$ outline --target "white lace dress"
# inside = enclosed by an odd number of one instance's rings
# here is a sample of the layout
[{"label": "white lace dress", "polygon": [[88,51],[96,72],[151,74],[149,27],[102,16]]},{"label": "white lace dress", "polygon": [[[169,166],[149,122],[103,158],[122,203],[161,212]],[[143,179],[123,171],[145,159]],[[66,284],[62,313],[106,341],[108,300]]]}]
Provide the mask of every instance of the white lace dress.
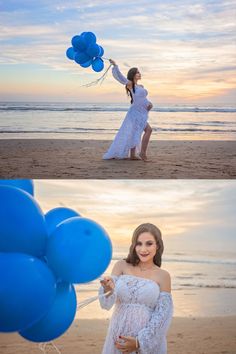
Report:
[{"label": "white lace dress", "polygon": [[[115,289],[112,295],[108,297],[100,297],[99,301],[102,308],[109,310],[115,303],[115,308],[109,326],[108,331],[103,349],[102,354],[120,354],[121,352],[115,347],[114,343],[118,340],[120,335],[127,336],[138,337],[140,345],[139,354],[167,354],[167,347],[166,336],[173,314],[173,303],[171,294],[167,292],[161,291],[158,285],[155,281],[131,275],[120,275],[119,277],[115,276],[112,277],[115,283]],[[104,294],[103,287],[100,287],[99,292],[100,295]]]},{"label": "white lace dress", "polygon": [[[103,159],[123,159],[129,157],[130,149],[136,147],[136,153],[140,153],[141,141],[141,137],[144,130],[147,124],[148,114],[147,108],[150,103],[147,98],[148,93],[146,89],[142,86],[136,84],[134,93],[132,90],[133,102],[130,107],[120,128],[107,152],[103,155]],[[121,83],[121,84],[125,85],[129,82],[122,74],[119,69],[117,65],[114,65],[112,71],[112,73],[115,79]]]}]

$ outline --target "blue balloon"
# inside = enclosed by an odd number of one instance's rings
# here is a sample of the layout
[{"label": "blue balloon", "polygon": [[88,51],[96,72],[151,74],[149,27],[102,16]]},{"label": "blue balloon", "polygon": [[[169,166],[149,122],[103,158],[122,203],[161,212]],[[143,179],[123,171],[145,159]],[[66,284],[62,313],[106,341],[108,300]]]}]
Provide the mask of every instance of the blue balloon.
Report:
[{"label": "blue balloon", "polygon": [[90,59],[90,60],[82,64],[79,65],[84,68],[85,68],[89,67],[92,63],[92,59]]},{"label": "blue balloon", "polygon": [[99,46],[99,54],[96,56],[101,57],[104,55],[104,51],[103,47]]},{"label": "blue balloon", "polygon": [[97,223],[89,219],[81,217],[74,217],[63,222],[57,227],[48,240],[46,255],[49,267],[53,270],[57,278],[70,283],[83,283],[91,281],[103,274],[110,262],[112,254],[112,245],[109,237],[105,230]]},{"label": "blue balloon", "polygon": [[95,72],[99,72],[103,70],[104,67],[104,63],[102,59],[100,58],[95,58],[92,63],[92,67]]},{"label": "blue balloon", "polygon": [[91,58],[91,57],[86,54],[87,53],[82,53],[78,52],[80,53],[76,53],[75,57],[75,61],[79,64],[82,64],[92,59]]},{"label": "blue balloon", "polygon": [[67,49],[66,54],[67,58],[71,59],[69,60],[74,60],[75,54],[74,48],[72,47],[71,47]]},{"label": "blue balloon", "polygon": [[55,299],[51,307],[46,315],[40,320],[25,330],[19,332],[22,337],[31,341],[36,342],[45,342],[53,340],[63,334],[70,326],[74,319],[76,312],[77,305],[75,289],[74,289],[73,285],[66,283],[58,283],[57,286]]},{"label": "blue balloon", "polygon": [[34,187],[33,182],[32,180],[24,179],[17,179],[9,180],[5,179],[7,180],[0,180],[0,185],[6,185],[15,187],[23,190],[27,192],[33,196],[34,194]]},{"label": "blue balloon", "polygon": [[39,320],[47,313],[53,304],[56,293],[56,284],[54,276],[49,268],[42,262],[36,258],[25,254],[17,253],[0,253],[0,332],[10,332],[22,330]]},{"label": "blue balloon", "polygon": [[87,44],[83,36],[77,35],[73,37],[71,41],[73,48],[74,46],[75,51],[79,51],[82,52],[87,48]]},{"label": "blue balloon", "polygon": [[45,254],[46,242],[48,237],[44,215],[38,204],[32,196],[26,192],[17,188],[9,186],[0,186],[0,252],[20,252],[33,255],[34,256],[39,257]]},{"label": "blue balloon", "polygon": [[95,43],[91,44],[90,44],[86,51],[87,54],[91,57],[97,57],[99,55],[100,51],[100,50],[99,46]]},{"label": "blue balloon", "polygon": [[92,32],[85,32],[82,37],[85,41],[88,47],[91,43],[92,44],[96,43],[96,37],[94,33]]},{"label": "blue balloon", "polygon": [[52,209],[45,214],[45,218],[48,232],[49,235],[54,231],[58,224],[67,219],[72,217],[79,216],[81,215],[77,212],[69,208],[63,207],[58,207],[53,209]]}]

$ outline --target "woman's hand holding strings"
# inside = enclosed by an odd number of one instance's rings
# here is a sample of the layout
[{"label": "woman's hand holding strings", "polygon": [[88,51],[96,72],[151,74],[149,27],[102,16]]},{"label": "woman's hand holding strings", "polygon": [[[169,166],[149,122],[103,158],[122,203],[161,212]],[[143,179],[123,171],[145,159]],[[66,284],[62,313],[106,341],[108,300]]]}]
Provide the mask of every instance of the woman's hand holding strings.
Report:
[{"label": "woman's hand holding strings", "polygon": [[116,62],[114,60],[110,59],[109,60],[110,64],[115,65],[116,65]]},{"label": "woman's hand holding strings", "polygon": [[112,277],[106,276],[108,277],[104,277],[103,280],[100,281],[101,284],[104,289],[104,293],[111,292],[113,292],[115,287],[114,281],[113,281]]}]

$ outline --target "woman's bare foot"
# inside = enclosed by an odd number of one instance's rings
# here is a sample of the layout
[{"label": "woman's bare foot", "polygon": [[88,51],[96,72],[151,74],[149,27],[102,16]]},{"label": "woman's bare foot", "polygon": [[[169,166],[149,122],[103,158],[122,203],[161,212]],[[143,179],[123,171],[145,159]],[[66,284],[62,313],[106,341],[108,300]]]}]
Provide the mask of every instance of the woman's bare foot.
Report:
[{"label": "woman's bare foot", "polygon": [[150,158],[149,160],[146,154],[144,154],[140,153],[139,155],[141,159],[145,162],[151,162]]},{"label": "woman's bare foot", "polygon": [[143,159],[139,156],[130,156],[130,160],[141,160]]}]

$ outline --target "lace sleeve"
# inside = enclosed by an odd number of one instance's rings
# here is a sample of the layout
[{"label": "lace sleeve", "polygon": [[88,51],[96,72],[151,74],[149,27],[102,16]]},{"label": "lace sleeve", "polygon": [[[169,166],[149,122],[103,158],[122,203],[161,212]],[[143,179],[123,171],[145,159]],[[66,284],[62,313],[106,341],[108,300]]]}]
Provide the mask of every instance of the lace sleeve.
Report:
[{"label": "lace sleeve", "polygon": [[139,331],[138,335],[138,339],[140,347],[139,354],[151,354],[155,352],[162,344],[163,340],[163,336],[166,336],[169,327],[172,319],[173,313],[173,302],[171,294],[163,291],[160,294],[158,303],[151,317],[150,321],[146,327]]},{"label": "lace sleeve", "polygon": [[[104,288],[101,286],[99,289],[99,300],[101,308],[108,310],[110,310],[114,304],[116,300],[116,290],[114,287],[114,290],[112,294],[108,296],[105,296],[104,292]],[[114,281],[115,284],[118,278],[117,276],[112,276],[112,278]]]},{"label": "lace sleeve", "polygon": [[114,65],[112,69],[112,73],[114,78],[119,82],[124,85],[126,85],[128,83],[128,79],[124,77],[122,73],[120,71],[118,66],[116,65]]}]

